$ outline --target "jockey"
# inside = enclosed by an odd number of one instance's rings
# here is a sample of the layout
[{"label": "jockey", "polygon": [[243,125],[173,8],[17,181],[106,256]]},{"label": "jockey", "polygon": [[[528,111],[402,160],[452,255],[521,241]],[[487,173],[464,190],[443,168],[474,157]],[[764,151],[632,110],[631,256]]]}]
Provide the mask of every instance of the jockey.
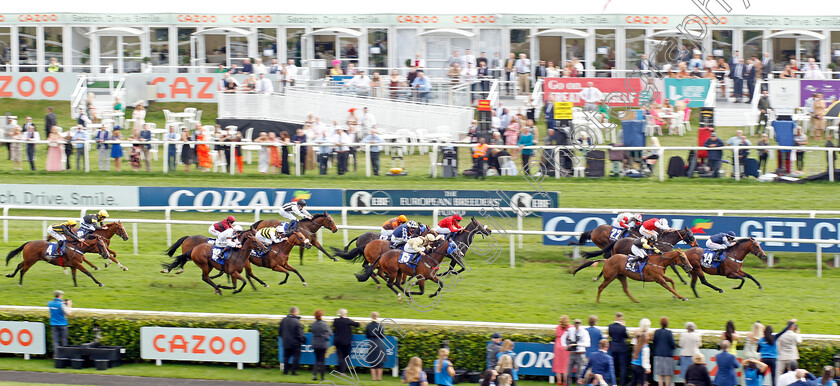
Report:
[{"label": "jockey", "polygon": [[80,221],[79,228],[77,231],[77,236],[81,238],[85,237],[87,234],[95,232],[95,231],[103,228],[104,226],[103,222],[105,218],[109,217],[109,213],[103,209],[95,214],[89,214],[82,217]]},{"label": "jockey", "polygon": [[643,237],[635,240],[631,247],[631,254],[628,258],[628,262],[634,263],[643,259],[653,253],[657,254],[661,252],[656,248],[655,243],[655,236],[645,235]]},{"label": "jockey", "polygon": [[267,246],[269,246],[276,243],[280,243],[283,239],[280,233],[278,233],[277,228],[273,227],[265,227],[257,231],[255,236],[257,240],[258,240]]},{"label": "jockey", "polygon": [[668,223],[666,219],[651,218],[644,221],[639,229],[640,233],[643,235],[649,235],[653,236],[655,241],[660,231],[665,232],[671,230]]},{"label": "jockey", "polygon": [[71,227],[76,225],[76,220],[70,219],[63,223],[52,224],[47,228],[48,238],[50,237],[54,238],[57,242],[58,248],[59,251],[63,250],[64,242],[65,244],[66,237],[70,237],[71,239],[78,240],[78,237],[72,231]]},{"label": "jockey", "polygon": [[409,259],[408,263],[413,264],[417,264],[421,256],[425,256],[425,252],[426,246],[438,239],[434,235],[429,234],[424,237],[422,236],[418,236],[410,238],[405,244],[404,252],[411,254],[411,258]]},{"label": "jockey", "polygon": [[234,226],[235,221],[235,217],[231,215],[225,219],[219,222],[213,224],[208,228],[209,233],[215,237],[220,237],[220,233],[224,232]]},{"label": "jockey", "polygon": [[294,231],[297,228],[298,222],[296,219],[294,219],[288,222],[284,222],[277,226],[275,229],[279,236],[281,241],[285,241]]},{"label": "jockey", "polygon": [[289,202],[283,205],[278,212],[281,216],[291,221],[297,220],[296,216],[302,218],[312,219],[312,215],[305,209],[306,202],[303,198],[298,200]]},{"label": "jockey", "polygon": [[612,226],[616,228],[620,228],[625,230],[625,232],[630,230],[632,228],[637,226],[641,223],[642,219],[641,214],[633,214],[626,212],[618,215],[613,221]]},{"label": "jockey", "polygon": [[223,256],[231,247],[236,248],[241,246],[239,242],[235,237],[238,233],[243,231],[243,228],[239,225],[234,225],[233,227],[229,228],[218,234],[215,244],[215,248],[213,248],[213,254],[212,258],[217,261],[221,255]]},{"label": "jockey", "polygon": [[456,213],[455,215],[447,217],[443,219],[438,223],[438,227],[432,229],[441,235],[447,235],[459,232],[464,229],[458,224],[458,221],[462,220],[462,216]]},{"label": "jockey", "polygon": [[406,243],[412,236],[420,236],[419,226],[417,222],[413,221],[409,221],[405,224],[401,225],[395,229],[391,236],[391,242],[394,246],[399,247]]},{"label": "jockey", "polygon": [[735,238],[736,234],[732,231],[729,231],[725,233],[719,233],[712,236],[706,241],[706,247],[711,250],[716,251],[714,258],[715,262],[719,260],[721,254],[727,249],[735,244]]},{"label": "jockey", "polygon": [[400,216],[393,218],[387,220],[383,225],[380,232],[380,239],[388,239],[394,231],[397,228],[408,221],[406,215],[400,215]]}]

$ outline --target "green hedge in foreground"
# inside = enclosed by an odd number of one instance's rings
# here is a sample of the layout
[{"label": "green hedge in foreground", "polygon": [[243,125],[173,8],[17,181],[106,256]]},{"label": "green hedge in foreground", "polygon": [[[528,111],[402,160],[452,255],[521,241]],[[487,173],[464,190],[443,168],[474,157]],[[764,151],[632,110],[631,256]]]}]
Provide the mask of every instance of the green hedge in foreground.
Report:
[{"label": "green hedge in foreground", "polygon": [[[278,367],[277,332],[278,321],[259,321],[232,318],[227,320],[204,319],[191,317],[167,318],[148,316],[130,316],[126,317],[75,315],[70,317],[69,339],[71,344],[79,344],[92,341],[94,336],[93,325],[99,325],[102,345],[122,346],[126,348],[125,359],[131,361],[140,361],[140,327],[154,326],[167,327],[245,329],[260,330],[260,367]],[[456,368],[479,371],[485,368],[485,347],[491,333],[497,331],[506,338],[521,342],[552,343],[555,337],[553,332],[540,330],[493,330],[485,328],[403,326],[404,337],[399,337],[399,368],[405,367],[412,356],[420,356],[429,367],[437,355],[437,351],[444,340],[449,342],[451,353],[450,358]],[[801,358],[798,366],[820,375],[822,366],[832,364],[832,357],[840,351],[840,342],[805,341],[799,348]],[[48,316],[38,313],[0,312],[0,320],[40,322],[49,324]],[[703,336],[703,348],[717,348],[717,337]],[[384,326],[387,335],[400,336],[387,322]],[[51,342],[49,327],[47,341]],[[355,333],[364,333],[360,327]],[[306,331],[309,323],[304,322]],[[49,352],[52,345],[47,344]]]}]

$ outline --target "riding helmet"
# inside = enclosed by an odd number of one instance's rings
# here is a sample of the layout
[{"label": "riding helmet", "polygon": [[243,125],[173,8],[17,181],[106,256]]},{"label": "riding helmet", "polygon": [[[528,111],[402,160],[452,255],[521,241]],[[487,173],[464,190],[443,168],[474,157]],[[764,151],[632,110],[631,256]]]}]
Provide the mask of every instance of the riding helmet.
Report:
[{"label": "riding helmet", "polygon": [[307,204],[305,199],[299,199],[297,202],[297,203],[299,207],[303,207]]},{"label": "riding helmet", "polygon": [[455,214],[454,217],[455,220],[458,221],[462,220],[462,216],[458,214]]},{"label": "riding helmet", "polygon": [[402,215],[398,216],[398,221],[402,223],[404,223],[408,221],[406,216],[405,215]]},{"label": "riding helmet", "polygon": [[242,232],[243,230],[242,226],[238,225],[234,225],[236,226],[233,226],[233,230],[237,232]]},{"label": "riding helmet", "polygon": [[408,221],[406,225],[409,228],[419,228],[419,226],[417,222],[415,221]]},{"label": "riding helmet", "polygon": [[105,218],[105,217],[109,217],[109,215],[107,211],[103,209],[98,212],[98,216]]},{"label": "riding helmet", "polygon": [[226,220],[229,223],[234,223],[236,221],[234,216],[230,215],[232,216],[228,216]]},{"label": "riding helmet", "polygon": [[69,219],[67,222],[67,224],[71,226],[75,226],[77,224],[75,220],[73,219]]},{"label": "riding helmet", "polygon": [[728,231],[726,234],[731,237],[736,237],[736,235],[734,231]]}]

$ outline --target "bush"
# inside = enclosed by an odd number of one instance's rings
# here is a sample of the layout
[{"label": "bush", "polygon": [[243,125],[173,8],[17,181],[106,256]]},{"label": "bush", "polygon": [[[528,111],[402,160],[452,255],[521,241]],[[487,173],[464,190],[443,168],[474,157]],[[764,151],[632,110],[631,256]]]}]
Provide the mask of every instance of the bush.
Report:
[{"label": "bush", "polygon": [[[99,325],[102,344],[126,347],[125,360],[140,362],[140,328],[148,326],[202,328],[251,329],[260,331],[260,367],[275,367],[279,366],[277,344],[277,321],[266,321],[230,318],[224,320],[192,317],[168,318],[141,315],[131,316],[97,316],[76,314],[70,318],[69,339],[72,345],[93,341],[94,335],[94,325]],[[491,333],[498,330],[505,338],[518,342],[552,343],[555,337],[553,331],[537,330],[510,330],[468,327],[429,327],[400,325],[406,335],[400,338],[397,330],[384,323],[386,335],[397,336],[399,340],[398,349],[399,367],[404,368],[412,356],[422,357],[425,367],[431,367],[443,340],[449,340],[451,352],[450,358],[456,368],[479,371],[485,368],[485,347]],[[832,364],[832,358],[840,349],[840,342],[806,341],[800,347],[800,367],[820,375],[822,366]],[[48,325],[49,317],[40,313],[16,312],[0,312],[0,320],[41,322]],[[717,337],[704,336],[702,348],[717,348]],[[359,327],[355,333],[363,333],[363,329]],[[308,331],[308,323],[304,322],[305,330]],[[51,339],[48,335],[47,342]]]}]

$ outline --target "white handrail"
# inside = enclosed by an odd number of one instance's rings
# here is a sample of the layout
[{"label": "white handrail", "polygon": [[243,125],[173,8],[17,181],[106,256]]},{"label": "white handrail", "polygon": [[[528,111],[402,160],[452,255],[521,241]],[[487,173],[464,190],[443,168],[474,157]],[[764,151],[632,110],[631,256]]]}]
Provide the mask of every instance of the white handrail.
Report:
[{"label": "white handrail", "polygon": [[80,74],[76,85],[70,99],[71,101],[70,107],[71,109],[71,117],[77,118],[77,112],[79,105],[82,101],[86,95],[88,87],[87,82],[88,78],[87,74]]}]

